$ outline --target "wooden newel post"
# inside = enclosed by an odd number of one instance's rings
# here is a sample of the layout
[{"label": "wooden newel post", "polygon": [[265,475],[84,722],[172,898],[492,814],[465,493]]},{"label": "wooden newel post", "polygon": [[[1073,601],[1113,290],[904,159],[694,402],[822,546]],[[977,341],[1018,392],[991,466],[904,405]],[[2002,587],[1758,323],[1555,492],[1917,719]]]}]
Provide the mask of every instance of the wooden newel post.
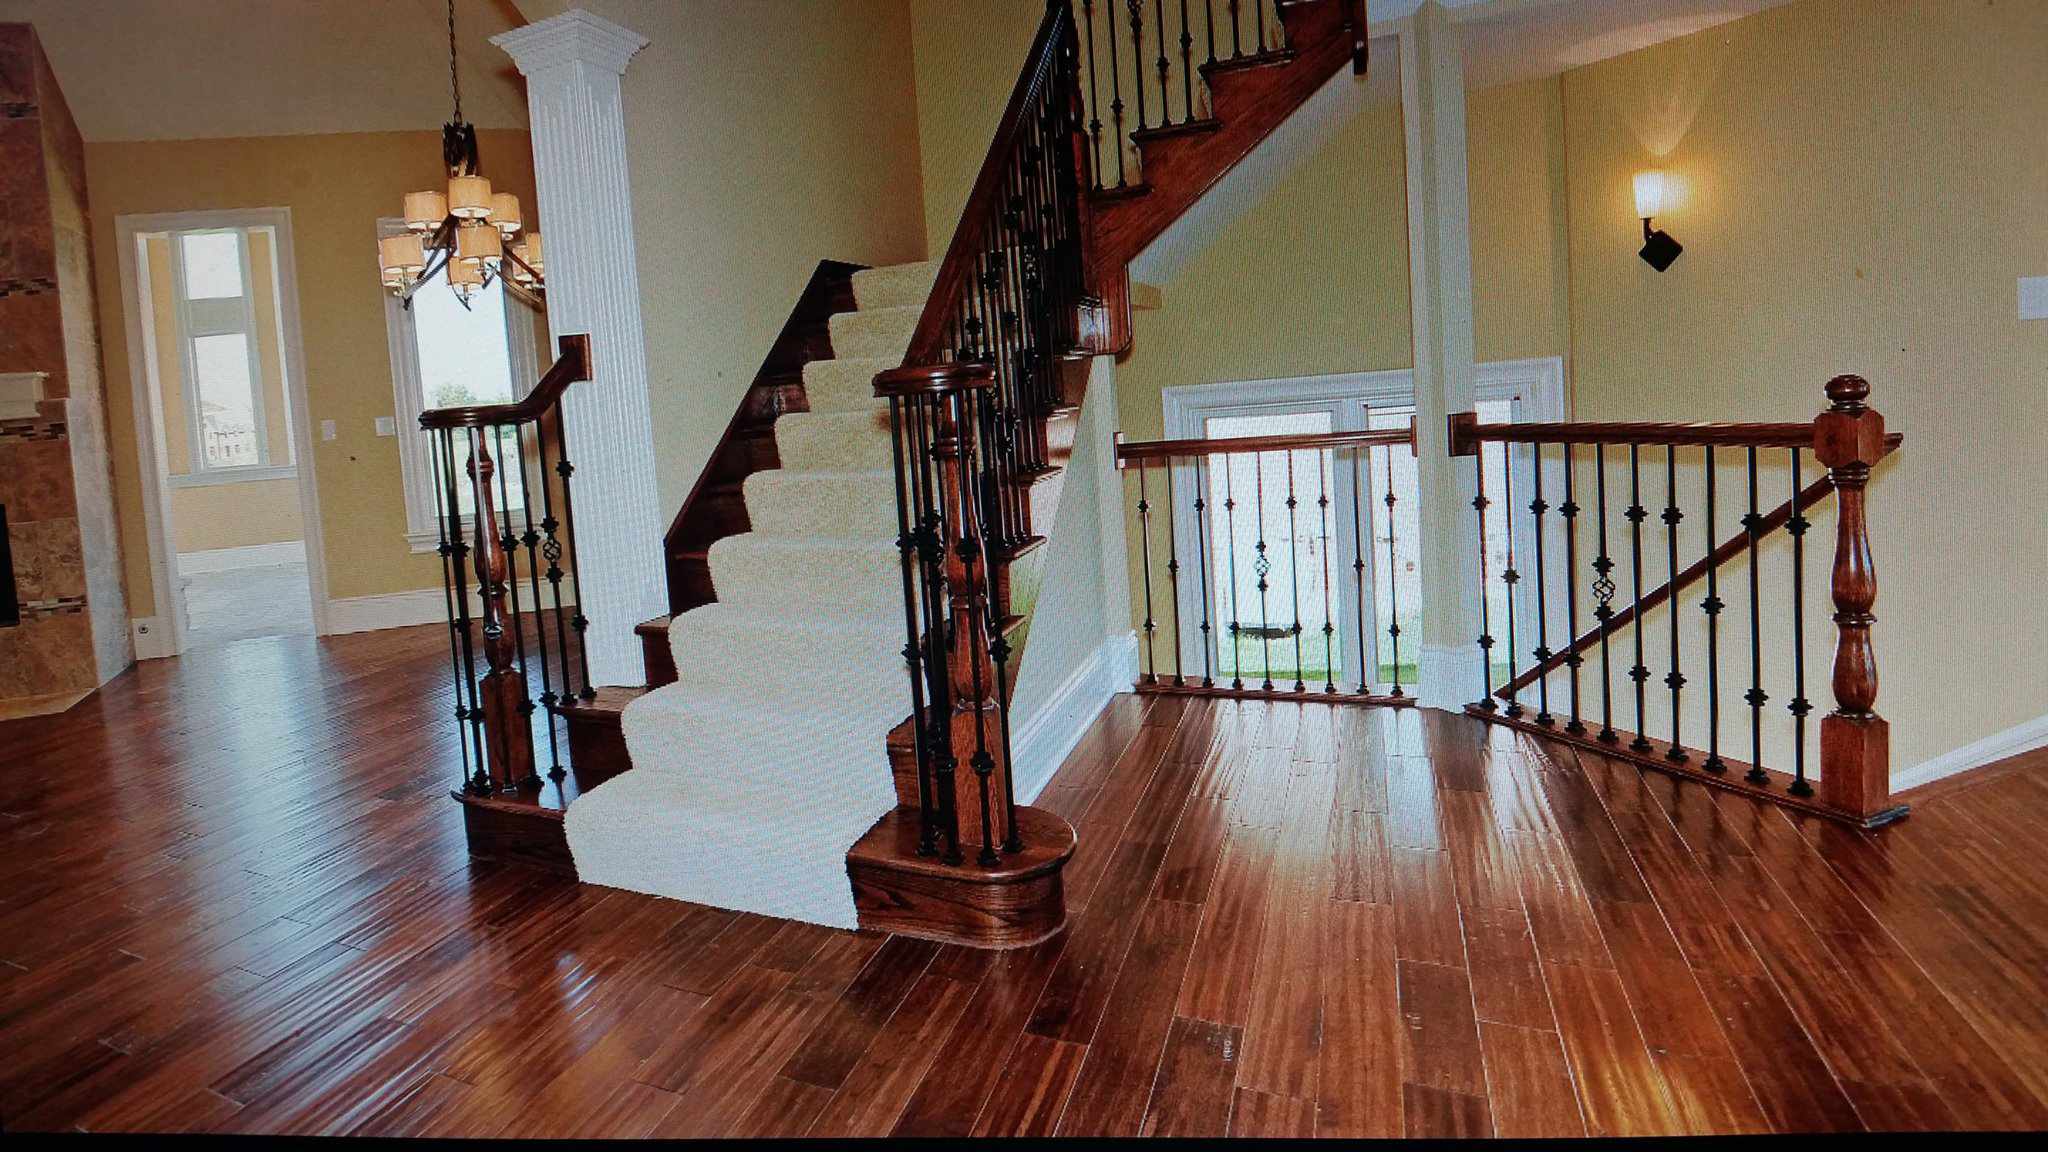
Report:
[{"label": "wooden newel post", "polygon": [[1868,825],[1884,824],[1905,811],[1890,801],[1888,724],[1875,710],[1879,679],[1872,637],[1878,583],[1871,551],[1866,499],[1871,468],[1885,453],[1884,417],[1866,404],[1870,385],[1860,377],[1845,374],[1828,381],[1825,390],[1831,406],[1815,420],[1813,449],[1817,459],[1829,469],[1837,500],[1837,538],[1830,585],[1838,633],[1831,680],[1837,707],[1821,720],[1821,799]]},{"label": "wooden newel post", "polygon": [[509,561],[502,544],[492,487],[496,468],[487,445],[495,429],[487,427],[476,433],[470,466],[476,521],[476,573],[481,604],[483,645],[489,670],[482,676],[480,689],[487,766],[492,789],[503,792],[539,785],[534,769],[533,746],[525,676],[516,652],[516,619],[511,619],[507,603]]}]

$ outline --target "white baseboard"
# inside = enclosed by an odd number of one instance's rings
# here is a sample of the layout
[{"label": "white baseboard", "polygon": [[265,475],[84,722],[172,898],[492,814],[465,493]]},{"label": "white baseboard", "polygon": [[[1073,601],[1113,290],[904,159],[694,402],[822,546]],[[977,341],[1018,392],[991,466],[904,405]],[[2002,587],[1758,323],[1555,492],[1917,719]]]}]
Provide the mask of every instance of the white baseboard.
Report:
[{"label": "white baseboard", "polygon": [[2048,714],[2025,722],[1893,774],[1890,786],[1894,792],[1900,792],[1991,764],[2018,754],[2048,746]]},{"label": "white baseboard", "polygon": [[131,633],[137,660],[159,659],[174,656],[169,628],[157,617],[131,619]]},{"label": "white baseboard", "polygon": [[175,561],[179,575],[218,572],[244,568],[306,563],[305,545],[303,539],[273,543],[179,553]]},{"label": "white baseboard", "polygon": [[[447,598],[443,588],[433,587],[396,593],[328,600],[327,634],[347,634],[446,622]],[[522,612],[531,612],[535,603],[535,581],[520,581],[517,593]],[[574,606],[574,581],[565,579],[563,583],[564,606]],[[481,614],[480,603],[473,587],[470,592],[471,614]],[[553,604],[551,595],[545,606],[551,609]]]},{"label": "white baseboard", "polygon": [[1115,694],[1130,690],[1137,675],[1137,638],[1134,632],[1108,638],[1072,672],[1034,716],[1018,719],[1013,735],[1014,791],[1019,804],[1033,803],[1094,720]]},{"label": "white baseboard", "polygon": [[1425,644],[1419,653],[1416,693],[1418,706],[1452,712],[1462,712],[1467,705],[1487,696],[1482,676],[1478,673],[1479,657],[1476,645],[1440,646]]}]

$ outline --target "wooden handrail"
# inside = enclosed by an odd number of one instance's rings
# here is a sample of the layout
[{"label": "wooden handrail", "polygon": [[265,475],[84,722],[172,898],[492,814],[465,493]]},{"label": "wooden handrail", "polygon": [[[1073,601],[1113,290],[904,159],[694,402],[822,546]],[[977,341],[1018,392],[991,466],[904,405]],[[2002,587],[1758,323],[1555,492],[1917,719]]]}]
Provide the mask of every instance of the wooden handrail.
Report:
[{"label": "wooden handrail", "polygon": [[953,307],[977,257],[985,225],[1005,203],[1004,177],[1026,112],[1036,102],[1071,19],[1070,0],[1048,0],[1047,9],[953,234],[902,363],[906,366],[922,365],[937,358],[945,341],[945,329]]},{"label": "wooden handrail", "polygon": [[429,410],[420,414],[419,425],[424,430],[504,426],[534,422],[557,403],[570,384],[590,379],[589,337],[585,334],[571,334],[559,338],[559,357],[523,399],[509,403],[453,407]]},{"label": "wooden handrail", "polygon": [[1814,421],[1767,423],[1695,422],[1556,422],[1480,424],[1473,412],[1450,415],[1450,456],[1468,456],[1477,451],[1479,443],[1649,445],[1809,448],[1814,443],[1815,425]]},{"label": "wooden handrail", "polygon": [[984,389],[993,385],[995,373],[991,366],[981,363],[952,361],[922,365],[907,365],[878,374],[874,382],[874,393],[879,398],[905,397],[920,395],[935,395],[958,391]]},{"label": "wooden handrail", "polygon": [[[1640,611],[1652,610],[1704,577],[1710,568],[1733,561],[1747,548],[1752,534],[1746,526],[1718,545],[1708,556],[1681,571],[1676,577],[1642,595],[1639,606],[1635,602],[1616,610],[1608,624],[1587,629],[1563,648],[1507,682],[1493,694],[1504,701],[1548,674],[1566,666],[1570,658],[1596,646],[1604,629],[1610,634],[1632,623]],[[1754,534],[1760,540],[1788,524],[1795,510],[1795,500],[1787,500],[1759,518]],[[1796,501],[1796,510],[1803,512],[1834,491],[1833,479],[1825,475],[1800,491]],[[1903,434],[1891,433],[1884,438],[1882,455],[1888,455],[1903,443]]]},{"label": "wooden handrail", "polygon": [[1224,454],[1371,446],[1414,445],[1412,424],[1406,428],[1296,434],[1234,438],[1202,438],[1133,442],[1124,441],[1118,432],[1115,450],[1118,463],[1129,460]]}]

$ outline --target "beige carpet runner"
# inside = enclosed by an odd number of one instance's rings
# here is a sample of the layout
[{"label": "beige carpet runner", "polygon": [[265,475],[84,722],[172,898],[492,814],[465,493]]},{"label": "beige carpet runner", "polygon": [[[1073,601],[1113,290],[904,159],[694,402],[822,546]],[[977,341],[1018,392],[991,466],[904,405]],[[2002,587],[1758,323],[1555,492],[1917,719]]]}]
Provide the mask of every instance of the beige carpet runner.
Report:
[{"label": "beige carpet runner", "polygon": [[773,428],[782,468],[749,476],[743,494],[753,531],[716,542],[708,554],[717,601],[674,618],[669,634],[679,679],[636,700],[624,711],[623,730],[634,768],[580,797],[566,813],[568,839],[582,881],[836,927],[857,926],[845,856],[851,845],[896,804],[884,738],[909,712],[891,444],[886,405],[871,394],[874,374],[900,363],[937,268],[923,263],[858,272],[853,280],[858,310],[831,318],[834,359],[811,362],[803,373],[811,411],[783,415]]}]

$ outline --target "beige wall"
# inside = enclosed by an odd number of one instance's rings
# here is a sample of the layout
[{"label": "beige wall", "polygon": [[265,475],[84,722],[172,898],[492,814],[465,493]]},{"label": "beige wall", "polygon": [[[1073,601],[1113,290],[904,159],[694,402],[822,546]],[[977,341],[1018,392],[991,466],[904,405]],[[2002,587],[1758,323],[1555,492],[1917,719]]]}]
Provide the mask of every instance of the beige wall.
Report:
[{"label": "beige wall", "polygon": [[[1136,313],[1133,351],[1117,372],[1121,428],[1134,440],[1161,435],[1160,392],[1170,386],[1406,368],[1412,365],[1403,131],[1399,106],[1383,103],[1364,108],[1324,146],[1161,286],[1161,309]],[[1482,362],[1568,354],[1561,95],[1556,81],[1537,81],[1474,93],[1469,101],[1476,352]]]},{"label": "beige wall", "polygon": [[[335,420],[338,436],[333,442],[314,439],[313,461],[321,503],[330,597],[337,599],[438,586],[437,559],[409,551],[396,437],[376,437],[373,421],[394,411],[382,289],[376,280],[375,220],[397,213],[404,193],[444,181],[438,131],[411,132],[89,144],[85,151],[91,185],[94,252],[101,284],[120,284],[113,223],[117,215],[238,208],[285,207],[292,211],[310,423]],[[130,358],[119,292],[106,290],[99,299],[109,390],[109,429],[130,610],[136,616],[154,615],[130,379]],[[483,168],[499,188],[515,192],[534,214],[530,151],[524,131],[481,131]]]},{"label": "beige wall", "polygon": [[[1873,401],[1908,444],[1872,481],[1872,524],[1880,582],[1876,635],[1884,684],[1878,707],[1892,719],[1895,768],[1903,768],[2048,712],[2048,682],[2026,663],[2048,642],[2048,618],[2035,579],[2048,542],[2039,459],[2048,412],[2048,324],[2016,320],[2015,278],[2047,272],[2048,225],[2039,190],[2048,185],[2048,4],[1956,4],[1946,0],[1808,0],[1565,76],[1571,231],[1571,307],[1579,415],[1585,418],[1807,419],[1822,406],[1821,383],[1852,370],[1872,380]],[[1630,173],[1657,164],[1679,185],[1659,220],[1688,250],[1660,276],[1634,256],[1641,237],[1630,204]]]},{"label": "beige wall", "polygon": [[175,488],[171,490],[172,517],[175,529],[174,552],[182,553],[302,540],[304,536],[298,485],[293,478]]},{"label": "beige wall", "polygon": [[[877,265],[919,260],[924,254],[908,4],[903,0],[582,0],[578,6],[637,31],[651,41],[629,64],[624,80],[632,191],[662,508],[671,517],[691,488],[819,260],[830,259]],[[535,21],[567,8],[560,0],[522,0],[521,11]]]},{"label": "beige wall", "polygon": [[910,0],[915,61],[918,145],[921,159],[924,224],[927,246],[936,259],[949,241],[1044,14],[1044,6],[1034,0]]}]

